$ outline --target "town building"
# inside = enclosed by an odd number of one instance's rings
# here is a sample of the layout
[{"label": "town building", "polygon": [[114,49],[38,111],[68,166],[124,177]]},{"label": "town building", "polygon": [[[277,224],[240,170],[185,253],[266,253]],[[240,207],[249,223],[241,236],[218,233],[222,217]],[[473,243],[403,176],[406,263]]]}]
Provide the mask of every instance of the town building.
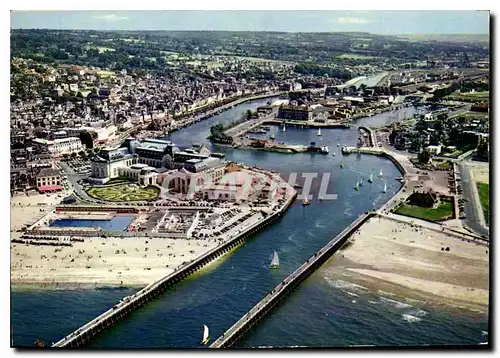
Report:
[{"label": "town building", "polygon": [[60,157],[66,154],[76,153],[85,149],[81,142],[80,138],[74,137],[70,137],[64,138],[50,140],[38,138],[32,140],[33,147],[41,152],[49,153],[53,157]]},{"label": "town building", "polygon": [[61,181],[61,174],[59,170],[51,168],[41,168],[36,177],[36,185],[39,192],[41,193],[53,191],[57,191],[62,190]]},{"label": "town building", "polygon": [[287,120],[308,121],[312,119],[313,112],[311,108],[307,106],[299,106],[285,105],[281,105],[278,110],[277,118]]}]

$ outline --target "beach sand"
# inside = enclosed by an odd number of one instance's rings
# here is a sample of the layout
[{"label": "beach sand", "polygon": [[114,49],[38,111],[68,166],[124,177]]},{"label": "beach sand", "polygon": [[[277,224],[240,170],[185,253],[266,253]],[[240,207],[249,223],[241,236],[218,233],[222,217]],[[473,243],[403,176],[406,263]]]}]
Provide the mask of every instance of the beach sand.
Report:
[{"label": "beach sand", "polygon": [[131,238],[86,238],[84,242],[74,242],[72,247],[37,246],[20,244],[11,244],[11,284],[34,284],[38,286],[56,287],[75,287],[84,288],[108,286],[135,286],[146,285],[172,272],[174,268],[186,261],[190,261],[217,244],[213,241],[157,238],[135,237]]},{"label": "beach sand", "polygon": [[[197,240],[136,237],[129,238],[86,238],[84,242],[73,242],[73,247],[39,246],[11,243],[11,284],[18,286],[31,286],[53,288],[87,288],[107,286],[144,286],[170,273],[183,262],[191,260],[218,244],[213,240]],[[32,223],[36,217],[42,215],[51,209],[50,205],[56,205],[61,198],[53,194],[49,197],[46,195],[16,196],[11,199],[11,239],[20,237],[22,233],[15,231],[26,225]],[[47,203],[47,206],[38,206],[38,203]]]},{"label": "beach sand", "polygon": [[[350,238],[351,243],[336,254],[335,258],[321,269],[327,280],[337,279],[361,285],[374,292],[382,291],[399,296],[435,304],[441,304],[478,310],[483,312],[487,311],[489,288],[489,249],[421,226],[417,228],[385,217],[376,217],[371,219]],[[448,247],[449,251],[440,250]]]},{"label": "beach sand", "polygon": [[487,163],[483,164],[468,164],[470,163],[466,164],[469,166],[473,173],[474,178],[476,182],[489,184],[489,167]]}]

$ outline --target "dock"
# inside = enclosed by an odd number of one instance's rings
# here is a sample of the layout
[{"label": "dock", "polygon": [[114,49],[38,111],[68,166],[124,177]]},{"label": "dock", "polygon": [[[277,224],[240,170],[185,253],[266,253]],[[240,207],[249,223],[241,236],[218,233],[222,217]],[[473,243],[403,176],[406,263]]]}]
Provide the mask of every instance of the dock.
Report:
[{"label": "dock", "polygon": [[234,345],[245,333],[249,329],[276,306],[279,302],[306,278],[324,263],[345,244],[349,237],[362,225],[372,217],[378,214],[375,212],[370,212],[361,216],[352,223],[345,229],[337,235],[296,270],[282,281],[267,295],[253,307],[232,326],[210,345],[210,348],[228,348]]},{"label": "dock", "polygon": [[251,236],[281,216],[293,202],[296,198],[298,192],[295,192],[284,204],[280,209],[269,215],[265,219],[254,224],[244,229],[240,234],[212,249],[192,261],[184,263],[175,269],[175,271],[150,284],[134,294],[126,297],[121,300],[111,308],[52,345],[52,347],[67,348],[76,348],[81,347],[87,343],[96,335],[107,328],[112,326],[118,321],[127,316],[132,312],[141,307],[161,294],[168,289],[197,271],[212,261],[234,249]]}]

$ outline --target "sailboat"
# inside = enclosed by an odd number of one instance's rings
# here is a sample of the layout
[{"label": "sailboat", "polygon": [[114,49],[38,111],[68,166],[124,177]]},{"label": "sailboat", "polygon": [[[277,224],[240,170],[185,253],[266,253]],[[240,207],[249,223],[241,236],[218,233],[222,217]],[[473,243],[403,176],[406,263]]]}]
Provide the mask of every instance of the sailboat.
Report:
[{"label": "sailboat", "polygon": [[359,190],[359,177],[354,188],[355,190]]},{"label": "sailboat", "polygon": [[340,147],[340,145],[341,144],[337,143],[337,147]]},{"label": "sailboat", "polygon": [[342,161],[340,164],[341,169],[342,168],[344,167],[344,163]]},{"label": "sailboat", "polygon": [[306,197],[303,201],[303,206],[311,205],[310,204],[310,203]]},{"label": "sailboat", "polygon": [[336,155],[335,151],[332,155],[332,156],[336,156]]},{"label": "sailboat", "polygon": [[321,136],[322,135],[321,132],[321,128],[319,128],[317,134],[317,136]]},{"label": "sailboat", "polygon": [[273,139],[274,141],[275,137],[275,132],[273,129],[272,135],[271,133],[270,139]]},{"label": "sailboat", "polygon": [[205,325],[204,324],[203,338],[201,343],[204,345],[206,345],[210,340],[209,334],[209,330],[207,326]]},{"label": "sailboat", "polygon": [[371,183],[373,182],[373,173],[370,173],[370,178],[369,176],[368,182]]},{"label": "sailboat", "polygon": [[383,193],[386,193],[387,191],[387,185],[385,181],[384,186]]},{"label": "sailboat", "polygon": [[286,131],[286,127],[284,123],[283,126],[282,131],[285,132]]},{"label": "sailboat", "polygon": [[273,269],[279,269],[279,259],[278,255],[276,251],[274,251],[273,256],[272,263],[271,261],[270,268]]},{"label": "sailboat", "polygon": [[363,186],[363,179],[361,178],[359,182],[359,186]]},{"label": "sailboat", "polygon": [[380,168],[379,177],[382,177],[383,175],[382,171]]}]

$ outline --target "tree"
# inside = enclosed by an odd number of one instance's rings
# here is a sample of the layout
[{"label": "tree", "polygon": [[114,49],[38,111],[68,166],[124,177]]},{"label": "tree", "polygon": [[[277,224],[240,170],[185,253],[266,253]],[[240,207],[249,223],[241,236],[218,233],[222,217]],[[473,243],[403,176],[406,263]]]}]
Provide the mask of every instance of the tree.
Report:
[{"label": "tree", "polygon": [[84,131],[80,133],[79,137],[83,145],[85,145],[86,148],[93,148],[93,139],[92,134],[86,131]]},{"label": "tree", "polygon": [[423,164],[428,164],[431,158],[431,153],[427,150],[422,150],[418,155],[418,161]]}]

